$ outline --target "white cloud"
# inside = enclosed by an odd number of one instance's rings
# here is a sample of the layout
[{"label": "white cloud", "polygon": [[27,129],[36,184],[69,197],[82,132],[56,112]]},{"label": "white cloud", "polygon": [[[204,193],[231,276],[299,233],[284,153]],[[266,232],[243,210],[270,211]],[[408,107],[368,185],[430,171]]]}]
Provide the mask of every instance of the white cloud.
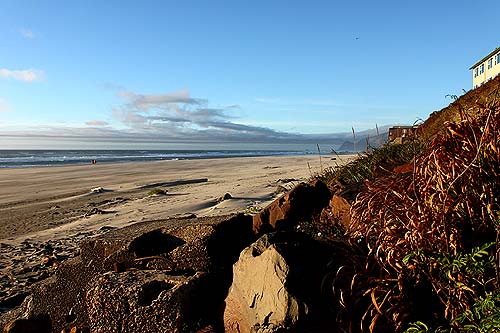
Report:
[{"label": "white cloud", "polygon": [[24,38],[31,39],[35,38],[35,35],[32,30],[24,28],[23,28],[19,30],[19,32]]},{"label": "white cloud", "polygon": [[161,94],[139,94],[134,92],[126,91],[121,91],[117,94],[128,101],[128,107],[132,107],[136,109],[147,110],[151,108],[168,107],[174,104],[196,105],[205,104],[208,102],[206,100],[202,99],[191,98],[188,89],[179,91]]},{"label": "white cloud", "polygon": [[31,69],[25,70],[11,70],[3,68],[0,68],[0,78],[19,80],[17,81],[31,82],[40,81],[44,79],[45,75],[44,71]]},{"label": "white cloud", "polygon": [[235,118],[227,112],[241,107],[236,104],[231,104],[221,107],[209,107],[207,99],[195,98],[191,97],[188,90],[159,94],[143,94],[127,91],[122,91],[117,94],[126,101],[123,105],[114,109],[113,114],[119,121],[131,129],[158,135],[166,135],[190,138],[194,136],[200,137],[206,134],[206,137],[223,139],[236,138],[243,140],[249,137],[253,139],[267,137],[280,138],[288,134],[272,130],[272,129],[235,123],[229,120]]},{"label": "white cloud", "polygon": [[99,120],[91,120],[84,123],[88,126],[99,127],[101,127],[109,125],[109,123],[105,121]]}]

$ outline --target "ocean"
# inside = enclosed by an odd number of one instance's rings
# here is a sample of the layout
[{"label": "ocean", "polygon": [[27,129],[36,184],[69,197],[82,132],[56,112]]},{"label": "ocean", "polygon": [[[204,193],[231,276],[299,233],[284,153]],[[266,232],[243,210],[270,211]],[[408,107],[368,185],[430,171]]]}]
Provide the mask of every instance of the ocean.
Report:
[{"label": "ocean", "polygon": [[99,163],[109,163],[132,162],[150,161],[173,160],[200,159],[215,158],[244,157],[273,156],[293,156],[310,154],[312,152],[304,151],[288,151],[244,150],[0,150],[0,168],[11,168],[66,165],[91,164],[92,159]]}]

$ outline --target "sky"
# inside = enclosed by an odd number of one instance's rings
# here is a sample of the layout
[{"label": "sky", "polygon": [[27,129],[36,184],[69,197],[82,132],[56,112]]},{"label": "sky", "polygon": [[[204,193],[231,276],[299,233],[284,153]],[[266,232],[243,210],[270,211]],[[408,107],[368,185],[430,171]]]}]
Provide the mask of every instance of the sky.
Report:
[{"label": "sky", "polygon": [[460,95],[472,86],[471,65],[500,45],[498,22],[500,1],[485,0],[479,5],[472,1],[453,0],[389,1],[258,1],[162,1],[144,0],[96,1],[0,0],[0,149],[83,148],[139,148],[166,149],[180,143],[196,147],[209,143],[224,146],[251,144],[319,143],[346,133],[397,124],[413,124],[450,103],[446,95]]}]

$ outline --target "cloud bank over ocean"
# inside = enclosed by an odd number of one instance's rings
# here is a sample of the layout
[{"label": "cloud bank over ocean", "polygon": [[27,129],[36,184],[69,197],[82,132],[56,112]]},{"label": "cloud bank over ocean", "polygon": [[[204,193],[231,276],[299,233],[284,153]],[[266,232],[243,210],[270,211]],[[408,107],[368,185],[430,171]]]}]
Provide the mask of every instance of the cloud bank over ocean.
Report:
[{"label": "cloud bank over ocean", "polygon": [[[192,97],[188,90],[183,90],[158,94],[144,94],[121,89],[117,93],[121,103],[113,108],[108,119],[91,119],[80,125],[55,124],[19,129],[4,130],[0,131],[0,138],[21,138],[34,140],[38,138],[53,140],[75,140],[100,143],[118,143],[137,142],[157,144],[164,143],[180,143],[203,144],[211,143],[242,144],[248,143],[257,144],[330,144],[338,147],[347,140],[352,139],[352,133],[303,134],[278,131],[267,127],[244,124],[237,121],[237,112],[241,107],[237,104],[212,107],[207,99]],[[358,138],[373,135],[374,131],[366,131],[356,134]]]}]

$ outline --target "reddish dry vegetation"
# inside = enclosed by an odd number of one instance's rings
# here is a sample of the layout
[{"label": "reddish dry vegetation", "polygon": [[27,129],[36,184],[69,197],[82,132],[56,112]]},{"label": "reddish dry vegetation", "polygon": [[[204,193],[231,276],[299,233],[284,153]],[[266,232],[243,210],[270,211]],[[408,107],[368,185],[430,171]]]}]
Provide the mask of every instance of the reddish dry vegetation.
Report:
[{"label": "reddish dry vegetation", "polygon": [[419,126],[419,130],[418,134],[425,139],[428,139],[433,137],[443,129],[446,122],[459,122],[462,118],[463,114],[466,113],[472,117],[476,117],[482,105],[499,98],[500,92],[499,88],[500,82],[500,76],[497,76],[496,78],[477,88],[469,91],[459,97],[455,95],[447,95],[454,101],[448,106],[439,111],[433,112],[425,122]]},{"label": "reddish dry vegetation", "polygon": [[[351,223],[346,230],[345,242],[351,245],[351,253],[330,279],[333,291],[341,309],[339,318],[346,331],[405,331],[409,326],[419,331],[413,322],[423,322],[447,332],[461,331],[484,326],[485,319],[500,325],[499,306],[493,302],[494,319],[487,310],[476,312],[477,303],[499,293],[498,269],[500,206],[500,98],[485,99],[485,103],[478,101],[468,110],[458,108],[459,122],[446,122],[424,150],[413,159],[412,168],[406,168],[407,172],[391,173],[365,181],[365,185],[351,207]],[[499,78],[487,85],[489,97],[497,95]],[[490,88],[495,83],[496,90]]]}]

